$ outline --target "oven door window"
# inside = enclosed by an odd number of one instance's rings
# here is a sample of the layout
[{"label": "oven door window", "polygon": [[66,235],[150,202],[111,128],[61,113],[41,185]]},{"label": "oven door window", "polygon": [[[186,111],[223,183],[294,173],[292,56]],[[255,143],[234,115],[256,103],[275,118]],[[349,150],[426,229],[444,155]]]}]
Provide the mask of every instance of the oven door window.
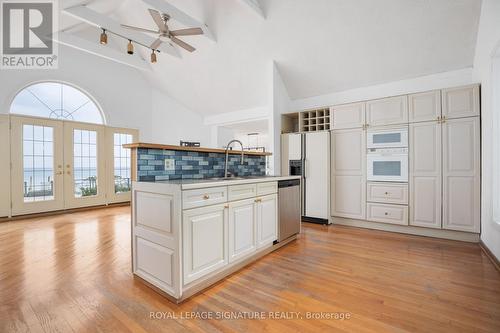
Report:
[{"label": "oven door window", "polygon": [[393,176],[397,177],[401,176],[402,169],[402,165],[401,161],[373,161],[373,176],[389,176],[393,177]]},{"label": "oven door window", "polygon": [[397,143],[401,143],[401,133],[381,133],[379,134],[373,134],[372,138],[373,142],[373,144],[386,144]]}]

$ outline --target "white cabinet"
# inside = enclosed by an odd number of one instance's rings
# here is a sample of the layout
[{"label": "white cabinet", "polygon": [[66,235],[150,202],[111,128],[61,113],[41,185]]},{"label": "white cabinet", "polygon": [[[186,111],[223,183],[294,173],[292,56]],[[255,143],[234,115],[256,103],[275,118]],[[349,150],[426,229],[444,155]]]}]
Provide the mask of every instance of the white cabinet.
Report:
[{"label": "white cabinet", "polygon": [[404,124],[408,123],[408,108],[407,95],[399,96],[375,100],[366,102],[366,123],[370,126],[377,126],[397,124]]},{"label": "white cabinet", "polygon": [[404,183],[371,182],[367,184],[367,201],[371,202],[399,204],[404,205],[408,205],[408,185]]},{"label": "white cabinet", "polygon": [[206,206],[221,203],[227,202],[227,186],[222,187],[218,187],[199,189],[195,189],[191,190],[183,191],[182,195],[183,209],[188,209],[198,207]]},{"label": "white cabinet", "polygon": [[228,189],[228,199],[229,201],[233,201],[255,197],[257,192],[257,185],[255,184],[244,184],[242,185],[237,185],[229,186]]},{"label": "white cabinet", "polygon": [[338,130],[332,131],[331,140],[332,157],[331,164],[331,204],[332,216],[360,219],[365,219],[366,185],[366,133],[362,128],[356,129]]},{"label": "white cabinet", "polygon": [[373,203],[367,203],[367,220],[377,222],[393,224],[402,225],[408,225],[408,206]]},{"label": "white cabinet", "polygon": [[183,212],[182,230],[183,250],[183,272],[184,284],[187,284],[205,275],[220,269],[228,263],[228,257],[226,244],[227,234],[227,220],[225,217],[226,212],[224,203],[223,204],[187,210]]},{"label": "white cabinet", "polygon": [[430,121],[438,120],[439,117],[441,117],[441,93],[441,90],[431,91],[408,95],[409,109],[409,123],[417,122]]},{"label": "white cabinet", "polygon": [[260,248],[267,245],[271,245],[277,238],[278,223],[277,194],[272,194],[257,199],[257,247]]},{"label": "white cabinet", "polygon": [[302,135],[300,134],[288,134],[288,160],[301,160],[302,158]]},{"label": "white cabinet", "polygon": [[441,201],[442,197],[441,158],[441,124],[435,122],[427,122],[410,124],[410,128],[409,132],[410,138],[409,160],[410,166],[410,177],[409,177],[411,193],[410,198],[410,217],[409,224],[415,226],[435,228],[441,228]]},{"label": "white cabinet", "polygon": [[453,230],[473,232],[478,233],[480,230],[480,126],[479,117],[472,117],[448,120],[443,125],[443,228]]},{"label": "white cabinet", "polygon": [[256,214],[257,206],[254,198],[246,200],[231,202],[229,205],[229,220],[228,218],[229,242],[228,246],[229,250],[229,261],[230,263],[235,261],[250,254],[256,250]]},{"label": "white cabinet", "polygon": [[335,106],[330,109],[333,111],[333,129],[338,129],[361,128],[365,125],[365,102],[360,103],[354,103]]},{"label": "white cabinet", "polygon": [[445,89],[442,92],[442,115],[447,119],[461,118],[465,117],[478,116],[480,112],[479,91],[479,85],[473,85],[471,86],[459,87],[455,88]]}]

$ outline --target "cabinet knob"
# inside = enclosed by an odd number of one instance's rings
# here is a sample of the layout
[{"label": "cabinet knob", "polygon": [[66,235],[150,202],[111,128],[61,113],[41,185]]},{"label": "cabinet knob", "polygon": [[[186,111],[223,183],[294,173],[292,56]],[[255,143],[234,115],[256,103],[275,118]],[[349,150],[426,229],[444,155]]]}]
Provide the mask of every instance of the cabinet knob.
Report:
[{"label": "cabinet knob", "polygon": [[225,207],[223,208],[228,209],[229,207],[229,205],[227,204],[223,206]]},{"label": "cabinet knob", "polygon": [[203,198],[204,200],[208,200],[210,198],[209,195],[204,195]]},{"label": "cabinet knob", "polygon": [[386,216],[390,214],[387,212],[384,213]]},{"label": "cabinet knob", "polygon": [[259,198],[258,198],[254,200],[256,201],[254,202],[260,202],[263,200]]},{"label": "cabinet knob", "polygon": [[389,193],[390,192],[385,192],[385,195],[388,195]]}]

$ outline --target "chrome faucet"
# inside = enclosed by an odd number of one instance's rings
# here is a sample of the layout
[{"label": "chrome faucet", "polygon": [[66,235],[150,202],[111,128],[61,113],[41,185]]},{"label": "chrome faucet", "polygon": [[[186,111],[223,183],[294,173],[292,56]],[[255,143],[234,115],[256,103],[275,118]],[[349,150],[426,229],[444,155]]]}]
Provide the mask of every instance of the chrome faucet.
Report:
[{"label": "chrome faucet", "polygon": [[235,142],[238,142],[241,146],[241,165],[243,165],[244,161],[244,156],[243,145],[241,141],[239,140],[234,139],[230,141],[229,142],[226,146],[225,153],[225,165],[224,178],[227,178],[228,176],[228,158],[230,145]]}]

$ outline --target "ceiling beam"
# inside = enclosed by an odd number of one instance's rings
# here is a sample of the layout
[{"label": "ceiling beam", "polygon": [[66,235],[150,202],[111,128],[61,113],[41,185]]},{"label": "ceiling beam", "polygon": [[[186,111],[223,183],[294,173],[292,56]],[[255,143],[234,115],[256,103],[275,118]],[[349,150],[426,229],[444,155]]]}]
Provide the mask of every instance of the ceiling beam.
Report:
[{"label": "ceiling beam", "polygon": [[81,38],[68,33],[60,31],[54,35],[54,41],[62,45],[64,45],[113,61],[119,63],[141,70],[147,71],[151,71],[151,66],[144,60],[138,57],[132,56],[108,47]]},{"label": "ceiling beam", "polygon": [[[63,12],[82,21],[99,28],[103,28],[126,39],[130,39],[144,45],[150,45],[157,39],[146,34],[133,31],[124,28],[117,22],[109,18],[108,16],[100,14],[85,6],[78,6],[69,8],[63,10]],[[157,49],[161,52],[180,58],[179,50],[172,44],[168,42],[164,42]]]},{"label": "ceiling beam", "polygon": [[215,37],[207,25],[201,22],[182,11],[176,7],[163,0],[143,0],[143,2],[151,6],[161,12],[169,15],[175,20],[189,27],[198,27],[202,29],[204,34],[203,35],[207,37],[213,41],[215,41]]},{"label": "ceiling beam", "polygon": [[265,16],[262,8],[259,2],[259,0],[239,0],[241,1],[247,5],[255,12],[260,16],[263,18],[265,18]]}]

